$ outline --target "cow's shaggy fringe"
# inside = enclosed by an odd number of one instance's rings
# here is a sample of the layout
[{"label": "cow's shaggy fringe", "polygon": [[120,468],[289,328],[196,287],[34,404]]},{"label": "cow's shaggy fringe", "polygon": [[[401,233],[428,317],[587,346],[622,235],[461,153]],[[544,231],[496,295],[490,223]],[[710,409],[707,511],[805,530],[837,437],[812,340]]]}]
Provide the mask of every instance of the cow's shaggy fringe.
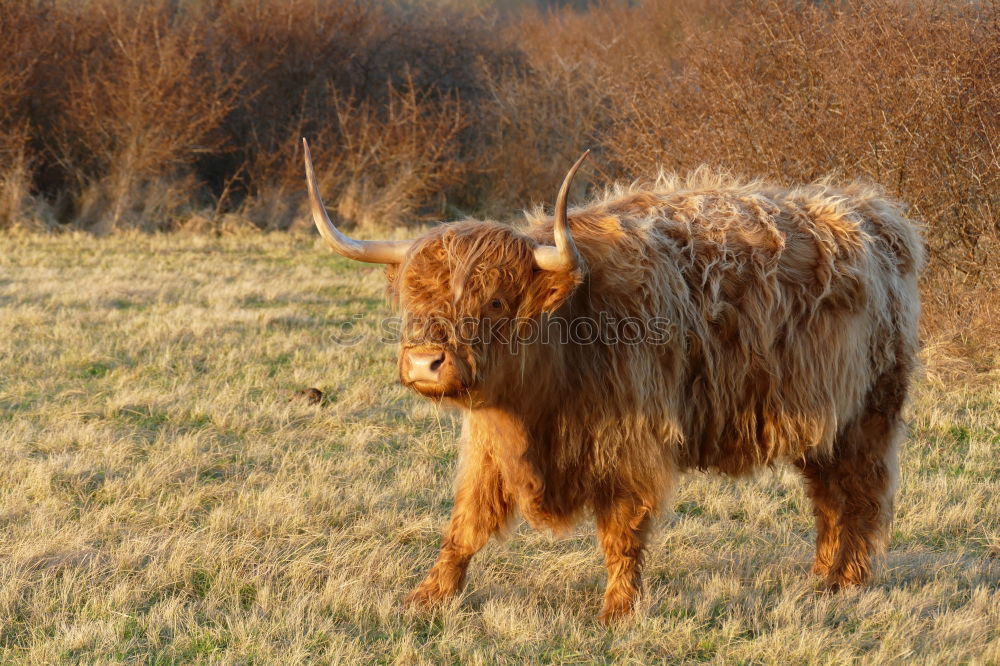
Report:
[{"label": "cow's shaggy fringe", "polygon": [[451,341],[404,338],[404,349],[446,342],[455,358],[455,381],[466,389],[444,397],[465,410],[463,456],[455,506],[439,562],[411,599],[428,602],[456,592],[471,557],[519,509],[532,525],[563,529],[587,509],[594,511],[610,574],[603,618],[629,611],[637,595],[642,552],[652,516],[665,504],[680,470],[705,468],[739,476],[784,460],[803,471],[815,508],[818,532],[815,568],[833,587],[865,581],[890,519],[902,407],[917,348],[917,275],[925,260],[918,228],[875,188],[857,184],[837,188],[826,181],[789,190],[700,170],[685,179],[661,173],[654,183],[615,187],[570,214],[572,233],[587,265],[583,274],[563,275],[536,270],[531,257],[534,245],[553,242],[551,219],[536,210],[522,230],[474,220],[440,226],[419,239],[403,265],[390,269],[391,292],[408,316],[449,318],[479,316],[502,303],[504,314],[544,322],[546,312],[570,321],[601,317],[669,320],[669,345],[575,344],[535,339],[513,350],[502,345],[467,346]]}]

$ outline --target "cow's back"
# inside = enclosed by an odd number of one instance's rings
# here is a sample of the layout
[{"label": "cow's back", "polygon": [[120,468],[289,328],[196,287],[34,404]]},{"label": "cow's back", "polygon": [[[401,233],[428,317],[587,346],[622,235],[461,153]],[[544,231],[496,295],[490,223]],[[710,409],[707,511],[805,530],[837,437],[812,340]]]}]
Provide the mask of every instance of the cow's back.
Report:
[{"label": "cow's back", "polygon": [[838,430],[856,413],[877,376],[894,368],[908,372],[914,363],[918,309],[916,275],[924,260],[918,229],[896,207],[873,190],[856,185],[840,190],[821,184],[790,191],[718,181],[705,186],[671,190],[669,185],[618,193],[572,214],[573,231],[590,270],[590,285],[576,306],[594,317],[602,313],[664,322],[669,332],[667,341],[602,350],[614,358],[615,382],[628,382],[629,375],[643,385],[618,387],[645,419],[663,418],[660,429],[682,467],[714,468],[737,475],[780,458],[797,457],[807,450],[829,451]]}]

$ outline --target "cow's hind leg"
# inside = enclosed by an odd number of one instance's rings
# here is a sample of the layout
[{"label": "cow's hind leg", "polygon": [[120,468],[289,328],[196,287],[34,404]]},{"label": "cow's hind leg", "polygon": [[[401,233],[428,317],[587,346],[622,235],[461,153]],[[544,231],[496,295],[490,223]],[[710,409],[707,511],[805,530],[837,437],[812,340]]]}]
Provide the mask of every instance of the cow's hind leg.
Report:
[{"label": "cow's hind leg", "polygon": [[495,462],[485,451],[479,449],[471,452],[469,458],[463,462],[459,475],[457,492],[451,517],[437,561],[422,583],[413,590],[406,600],[407,605],[430,606],[449,598],[461,590],[469,564],[474,554],[484,546],[492,535],[506,526],[512,513],[512,502],[506,490]]},{"label": "cow's hind leg", "polygon": [[843,499],[839,522],[839,547],[835,558],[826,576],[827,583],[833,589],[863,583],[870,577],[873,557],[887,546],[898,473],[897,452],[903,429],[897,413],[891,415],[872,409],[838,437],[837,445],[840,450],[834,469],[833,478],[839,489]]},{"label": "cow's hind leg", "polygon": [[632,610],[639,596],[641,587],[641,567],[652,518],[653,506],[634,495],[616,496],[605,505],[596,507],[598,535],[603,552],[608,573],[608,579],[600,621],[606,623],[629,614]]},{"label": "cow's hind leg", "polygon": [[804,469],[817,517],[817,555],[814,571],[826,577],[827,585],[833,589],[864,583],[870,577],[873,559],[887,544],[898,473],[897,450],[905,429],[900,416],[905,395],[905,376],[898,372],[885,374],[878,380],[867,398],[864,411],[837,435],[832,458],[819,462],[806,462]]}]

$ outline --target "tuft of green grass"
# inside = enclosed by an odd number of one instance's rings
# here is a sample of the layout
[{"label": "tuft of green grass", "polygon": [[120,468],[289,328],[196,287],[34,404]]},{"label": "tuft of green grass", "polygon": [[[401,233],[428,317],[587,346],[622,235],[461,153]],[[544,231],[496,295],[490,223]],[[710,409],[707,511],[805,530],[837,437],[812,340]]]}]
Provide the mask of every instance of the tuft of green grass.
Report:
[{"label": "tuft of green grass", "polygon": [[[380,269],[334,260],[313,240],[295,236],[98,238],[62,235],[0,237],[0,527],[0,661],[7,663],[101,662],[188,663],[812,663],[997,663],[1000,657],[1000,373],[984,374],[969,382],[919,382],[913,392],[891,548],[871,586],[834,595],[822,593],[809,572],[814,534],[810,505],[795,471],[781,467],[740,482],[700,473],[684,477],[670,515],[661,518],[647,558],[644,599],[634,618],[608,631],[595,622],[605,575],[589,521],[560,539],[516,524],[507,540],[490,544],[475,560],[462,598],[432,614],[403,612],[401,599],[433,562],[450,506],[459,427],[455,416],[397,386],[394,345],[379,342],[384,280]],[[330,333],[355,314],[366,344],[339,345]],[[294,390],[316,386],[326,395],[318,406],[288,397]]]}]

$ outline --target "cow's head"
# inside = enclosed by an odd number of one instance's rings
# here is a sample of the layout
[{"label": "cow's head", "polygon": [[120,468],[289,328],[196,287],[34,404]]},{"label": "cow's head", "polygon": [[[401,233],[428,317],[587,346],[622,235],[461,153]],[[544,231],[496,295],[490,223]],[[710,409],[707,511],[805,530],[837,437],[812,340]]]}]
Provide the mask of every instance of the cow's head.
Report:
[{"label": "cow's head", "polygon": [[557,197],[553,225],[554,246],[539,242],[509,226],[491,222],[465,221],[441,225],[411,241],[359,241],[342,234],[331,221],[319,196],[308,146],[303,140],[305,163],[312,215],[319,232],[335,252],[358,261],[386,264],[391,295],[403,314],[399,366],[401,382],[426,396],[488,401],[513,380],[523,381],[524,364],[503,361],[517,355],[532,332],[524,326],[537,320],[542,313],[552,313],[563,304],[583,278],[586,267],[570,231],[567,218],[567,195],[573,177],[589,152],[584,154],[567,173]]}]

